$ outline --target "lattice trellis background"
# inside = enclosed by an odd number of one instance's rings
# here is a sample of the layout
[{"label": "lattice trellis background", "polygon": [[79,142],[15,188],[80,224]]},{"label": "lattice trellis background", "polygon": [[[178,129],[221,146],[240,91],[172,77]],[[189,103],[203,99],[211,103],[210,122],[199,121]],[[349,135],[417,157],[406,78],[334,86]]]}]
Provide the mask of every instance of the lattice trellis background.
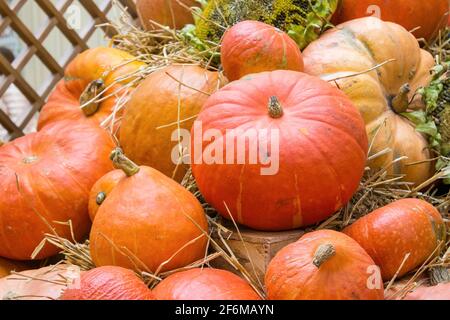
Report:
[{"label": "lattice trellis background", "polygon": [[[0,0],[0,36],[6,33],[13,34],[23,45],[23,49],[11,64],[5,57],[0,54],[0,70],[4,79],[0,84],[0,98],[13,83],[20,90],[30,103],[30,109],[19,123],[12,121],[6,112],[0,109],[0,129],[6,129],[8,139],[12,139],[23,135],[26,128],[39,111],[58,81],[63,77],[65,68],[72,58],[89,47],[93,37],[101,30],[105,37],[110,37],[114,35],[114,30],[106,27],[99,28],[95,27],[109,21],[109,15],[113,10],[113,1],[105,0]],[[42,65],[37,82],[32,80],[27,75],[30,64],[37,62]],[[133,0],[121,0],[116,2],[128,8],[129,13],[136,17],[135,5]],[[43,18],[38,29],[22,16],[32,16],[40,14]],[[64,53],[57,57],[49,47],[55,47]],[[47,41],[52,34],[53,43]],[[83,13],[83,21],[79,18]],[[53,35],[57,31],[57,36]]]}]

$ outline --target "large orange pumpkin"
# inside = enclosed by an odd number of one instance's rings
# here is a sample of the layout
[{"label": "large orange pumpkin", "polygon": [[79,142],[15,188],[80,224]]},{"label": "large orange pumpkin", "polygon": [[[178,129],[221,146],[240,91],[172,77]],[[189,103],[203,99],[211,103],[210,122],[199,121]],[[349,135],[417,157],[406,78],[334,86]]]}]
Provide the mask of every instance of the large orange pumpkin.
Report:
[{"label": "large orange pumpkin", "polygon": [[[275,71],[251,75],[231,83],[209,98],[192,130],[193,161],[192,169],[199,188],[206,200],[224,216],[228,218],[232,215],[235,221],[255,229],[276,231],[296,228],[312,224],[327,218],[347,203],[358,186],[364,170],[368,146],[362,118],[351,102],[343,93],[324,81],[306,74],[292,71]],[[204,135],[202,141],[201,125]],[[211,132],[214,136],[208,138]]]},{"label": "large orange pumpkin", "polygon": [[334,23],[342,23],[350,20],[367,16],[373,16],[383,20],[393,22],[401,25],[409,31],[413,31],[413,34],[418,38],[424,38],[427,40],[432,40],[446,24],[448,18],[447,15],[449,11],[449,1],[447,0],[348,0],[342,0],[333,18]]},{"label": "large orange pumpkin", "polygon": [[221,60],[225,75],[231,81],[237,80],[246,75],[265,71],[284,70],[303,71],[303,59],[299,48],[295,42],[284,32],[279,29],[267,24],[257,21],[243,21],[228,29],[223,38],[221,46]]},{"label": "large orange pumpkin", "polygon": [[238,276],[228,271],[216,269],[203,268],[199,268],[173,274],[159,283],[153,292],[158,300],[260,300],[259,296],[247,282]]},{"label": "large orange pumpkin", "polygon": [[[370,17],[350,21],[328,31],[304,50],[305,72],[330,81],[339,78],[335,83],[353,102],[361,113],[365,121],[371,147],[371,156],[377,155],[369,164],[376,171],[389,165],[389,174],[406,175],[405,180],[419,185],[432,175],[434,167],[426,138],[419,134],[406,118],[398,114],[405,111],[417,88],[428,84],[431,79],[429,71],[434,64],[434,60],[428,52],[421,50],[416,39],[401,26]],[[415,109],[424,108],[419,95],[408,108]],[[408,158],[390,165],[396,158],[406,157]],[[368,71],[377,66],[376,70]]]},{"label": "large orange pumpkin", "polygon": [[152,272],[176,269],[187,265],[203,258],[206,252],[208,226],[205,214],[201,205],[195,197],[180,185],[154,169],[143,166],[139,167],[124,156],[120,150],[116,150],[112,155],[115,166],[125,171],[127,177],[121,180],[110,193],[98,210],[93,223],[90,238],[91,255],[96,266],[112,265]]},{"label": "large orange pumpkin", "polygon": [[[0,200],[0,256],[18,260],[30,260],[33,252],[43,239],[45,233],[56,233],[63,238],[72,239],[72,230],[76,240],[81,240],[88,232],[90,225],[88,210],[88,198],[90,189],[98,179],[113,168],[108,158],[113,146],[112,140],[105,131],[96,126],[70,121],[60,121],[45,128],[39,132],[28,135],[0,147],[0,189],[2,193]],[[39,259],[51,256],[59,252],[56,247],[46,244],[35,258]]]},{"label": "large orange pumpkin", "polygon": [[58,265],[50,266],[39,269],[29,270],[8,276],[0,279],[0,300],[55,300],[59,299],[61,295],[66,288],[74,283],[81,273],[78,268],[74,266],[66,264],[60,264]]},{"label": "large orange pumpkin", "polygon": [[[380,267],[383,279],[389,280],[399,271],[399,278],[420,265],[435,252],[439,242],[444,243],[446,234],[444,222],[440,214],[431,204],[419,199],[402,199],[379,209],[359,219],[353,224],[345,229],[344,232],[358,242],[368,253]],[[407,254],[410,254],[400,271],[400,267]]]},{"label": "large orange pumpkin", "polygon": [[193,7],[198,7],[199,3],[194,0],[136,0],[137,11],[142,25],[146,30],[159,29],[161,28],[157,24],[177,29],[182,29],[186,24],[190,24],[194,22],[194,18],[193,15],[188,8]]},{"label": "large orange pumpkin", "polygon": [[21,271],[27,269],[28,266],[24,263],[5,259],[0,257],[0,278],[7,276],[12,272],[10,271]]},{"label": "large orange pumpkin", "polygon": [[73,288],[68,288],[59,299],[64,300],[154,300],[154,296],[151,291],[137,275],[131,270],[119,267],[111,266],[96,268],[86,272],[81,275],[80,280],[77,287]]},{"label": "large orange pumpkin", "polygon": [[[124,86],[136,78],[136,75],[130,76],[146,65],[144,63],[136,61],[136,58],[126,52],[113,48],[100,48],[102,47],[88,50],[78,55],[68,66],[65,71],[64,79],[60,81],[44,106],[41,111],[38,124],[38,129],[42,129],[45,126],[56,121],[71,119],[72,120],[82,121],[99,124],[111,114],[117,101],[125,92]],[[88,103],[106,88],[108,88],[102,96],[105,99],[99,103]]]},{"label": "large orange pumpkin", "polygon": [[194,65],[172,65],[155,72],[146,78],[134,92],[127,106],[127,110],[122,121],[120,135],[120,143],[126,155],[139,165],[149,166],[181,182],[189,166],[180,160],[187,160],[188,150],[178,150],[178,132],[181,137],[181,143],[185,139],[178,130],[190,130],[195,118],[200,111],[208,96],[221,87],[224,81],[217,72],[211,72]]},{"label": "large orange pumpkin", "polygon": [[341,233],[330,230],[322,230],[306,234],[298,241],[282,249],[269,264],[265,280],[269,300],[382,300],[384,296],[383,284],[381,279],[377,279],[375,264],[368,254],[351,238]]}]

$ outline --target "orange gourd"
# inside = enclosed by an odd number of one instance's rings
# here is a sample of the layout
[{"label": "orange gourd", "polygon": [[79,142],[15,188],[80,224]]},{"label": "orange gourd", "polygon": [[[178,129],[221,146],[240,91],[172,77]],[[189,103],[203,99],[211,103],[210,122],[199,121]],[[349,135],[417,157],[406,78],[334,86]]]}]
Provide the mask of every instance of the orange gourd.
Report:
[{"label": "orange gourd", "polygon": [[[64,79],[60,81],[46,103],[41,110],[38,123],[39,130],[51,123],[62,120],[74,120],[96,124],[100,123],[110,116],[118,100],[128,90],[127,85],[132,81],[137,79],[136,73],[146,65],[128,53],[114,48],[104,48],[100,47],[87,50],[76,57],[70,62],[65,71]],[[101,97],[103,101],[96,103],[90,101],[103,91]]]},{"label": "orange gourd", "polygon": [[[399,271],[398,278],[421,265],[434,253],[438,255],[437,247],[439,243],[445,243],[446,230],[444,222],[440,214],[431,204],[419,199],[403,199],[378,209],[359,219],[353,224],[342,231],[358,242],[368,253],[380,267],[383,279],[389,280]],[[410,256],[405,260],[403,267],[399,269],[407,254]]]},{"label": "orange gourd", "polygon": [[267,24],[257,21],[243,21],[228,29],[223,38],[221,46],[221,60],[225,76],[231,81],[237,80],[246,75],[265,71],[284,70],[303,71],[303,60],[300,49],[295,42],[284,32],[279,29]]},{"label": "orange gourd", "polygon": [[216,269],[203,268],[199,268],[173,274],[158,284],[153,292],[158,300],[260,300],[259,296],[247,282],[238,276],[228,271]]},{"label": "orange gourd", "polygon": [[[97,126],[71,121],[60,121],[46,127],[39,132],[22,137],[0,147],[0,188],[3,194],[0,198],[0,256],[17,260],[30,260],[33,252],[43,239],[45,233],[56,233],[63,238],[72,239],[72,230],[75,240],[81,241],[87,234],[90,226],[88,211],[88,202],[89,192],[95,182],[102,176],[113,169],[109,156],[113,143],[107,132]],[[47,243],[39,252],[35,258],[42,259],[56,254],[59,250],[55,247]]]},{"label": "orange gourd", "polygon": [[344,234],[330,230],[321,230],[306,234],[296,242],[282,249],[270,263],[266,274],[265,281],[269,300],[382,300],[384,296],[383,283],[377,276],[375,263],[359,244]]},{"label": "orange gourd", "polygon": [[195,65],[172,65],[154,72],[145,79],[133,93],[131,98],[126,107],[127,109],[121,124],[120,137],[120,143],[127,157],[139,165],[149,166],[180,182],[185,175],[189,167],[186,163],[188,151],[178,146],[180,133],[181,137],[180,142],[184,139],[179,131],[190,130],[195,119],[209,95],[213,93],[221,87],[225,81],[218,72],[212,72]]},{"label": "orange gourd", "polygon": [[98,210],[93,223],[90,238],[90,246],[92,258],[97,267],[111,265],[153,272],[176,269],[187,265],[203,258],[206,252],[208,226],[205,214],[201,205],[196,198],[179,184],[152,168],[143,166],[139,167],[124,156],[120,149],[113,151],[112,156],[115,166],[125,171],[127,177],[119,181]]},{"label": "orange gourd", "polygon": [[185,25],[194,23],[194,18],[189,9],[191,7],[198,7],[199,3],[194,0],[136,0],[137,11],[142,25],[146,30],[161,29],[159,25],[166,26],[177,29],[182,29]]},{"label": "orange gourd", "polygon": [[[231,83],[211,96],[205,104],[198,118],[198,125],[192,128],[192,171],[202,195],[223,217],[230,218],[230,213],[236,222],[255,229],[275,231],[292,229],[313,224],[327,218],[346,204],[358,187],[364,170],[368,146],[363,120],[349,99],[341,92],[326,82],[303,73],[281,70],[250,75]],[[218,137],[214,136],[215,143],[205,135],[209,132],[220,133]],[[205,141],[198,141],[199,136]]]},{"label": "orange gourd", "polygon": [[151,291],[137,275],[131,270],[113,266],[105,266],[87,271],[82,274],[77,288],[68,288],[59,299],[64,300],[154,300],[154,296]]}]

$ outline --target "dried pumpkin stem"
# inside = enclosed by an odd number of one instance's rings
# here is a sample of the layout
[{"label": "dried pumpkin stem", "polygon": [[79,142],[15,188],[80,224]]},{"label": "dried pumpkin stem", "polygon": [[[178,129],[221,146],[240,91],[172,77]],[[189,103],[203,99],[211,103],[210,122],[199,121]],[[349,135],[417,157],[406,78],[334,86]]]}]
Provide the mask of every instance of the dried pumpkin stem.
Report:
[{"label": "dried pumpkin stem", "polygon": [[334,246],[330,243],[326,243],[319,246],[316,251],[314,255],[313,264],[318,268],[319,268],[327,261],[336,254],[336,251]]},{"label": "dried pumpkin stem", "polygon": [[96,113],[100,106],[100,102],[96,101],[98,95],[105,89],[105,85],[104,81],[100,79],[101,80],[95,80],[90,83],[83,92],[80,97],[80,101],[81,109],[86,116],[90,116]]},{"label": "dried pumpkin stem", "polygon": [[399,91],[398,95],[393,98],[392,103],[392,107],[395,112],[399,114],[407,111],[409,104],[409,98],[408,96],[411,91],[410,85],[407,83],[402,86]]},{"label": "dried pumpkin stem", "polygon": [[450,282],[450,272],[446,267],[442,267],[441,266],[437,267],[431,268],[429,272],[430,276],[430,282],[432,286],[437,285],[441,283],[446,283]]},{"label": "dried pumpkin stem", "polygon": [[113,162],[113,164],[116,169],[120,169],[124,171],[125,174],[129,177],[130,177],[138,173],[140,170],[139,166],[125,156],[121,148],[116,148],[111,154],[110,158]]},{"label": "dried pumpkin stem", "polygon": [[273,118],[279,118],[283,116],[283,110],[281,104],[279,100],[276,96],[273,96],[269,98],[269,102],[268,106],[269,112],[269,116]]}]

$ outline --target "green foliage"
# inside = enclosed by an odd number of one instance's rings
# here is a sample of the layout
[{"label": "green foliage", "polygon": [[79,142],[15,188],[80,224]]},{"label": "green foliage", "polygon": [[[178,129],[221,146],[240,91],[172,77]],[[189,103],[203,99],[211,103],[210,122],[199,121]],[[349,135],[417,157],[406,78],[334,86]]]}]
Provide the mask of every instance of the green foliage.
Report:
[{"label": "green foliage", "polygon": [[258,20],[274,26],[288,33],[297,43],[302,50],[305,47],[311,42],[318,38],[325,29],[330,26],[329,20],[337,8],[338,0],[248,0],[244,1],[240,0],[209,0],[196,22],[197,29],[196,33],[198,37],[204,41],[219,43],[223,34],[227,28],[241,21],[248,20]]}]

